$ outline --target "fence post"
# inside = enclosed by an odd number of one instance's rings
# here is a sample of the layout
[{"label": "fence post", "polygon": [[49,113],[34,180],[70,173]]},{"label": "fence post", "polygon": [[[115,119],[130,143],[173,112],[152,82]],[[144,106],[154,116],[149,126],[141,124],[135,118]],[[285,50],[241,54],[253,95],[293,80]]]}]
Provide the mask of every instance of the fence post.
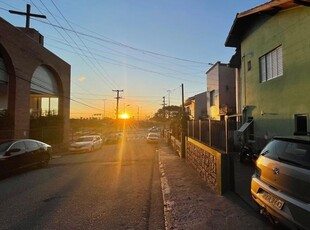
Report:
[{"label": "fence post", "polygon": [[195,124],[194,120],[191,120],[192,126],[192,136],[194,139],[195,135]]},{"label": "fence post", "polygon": [[201,120],[199,120],[199,140],[201,143],[201,136],[202,138],[201,131]]},{"label": "fence post", "polygon": [[212,146],[212,130],[211,123],[211,119],[209,119],[209,146]]},{"label": "fence post", "polygon": [[190,136],[190,131],[189,130],[190,126],[189,122],[190,124],[190,120],[188,120],[187,123],[187,136]]},{"label": "fence post", "polygon": [[226,114],[225,119],[225,152],[228,153],[228,117]]}]

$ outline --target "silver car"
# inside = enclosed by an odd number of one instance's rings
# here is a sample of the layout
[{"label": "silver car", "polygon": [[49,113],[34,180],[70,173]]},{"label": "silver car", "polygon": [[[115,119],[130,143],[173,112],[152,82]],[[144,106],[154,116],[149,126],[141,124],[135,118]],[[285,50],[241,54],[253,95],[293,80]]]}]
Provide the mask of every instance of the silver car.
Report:
[{"label": "silver car", "polygon": [[86,135],[80,137],[72,143],[71,143],[69,147],[69,151],[74,153],[81,152],[91,152],[93,151],[101,148],[103,143],[102,138],[98,135]]},{"label": "silver car", "polygon": [[256,162],[256,169],[251,182],[251,193],[254,200],[261,208],[261,213],[269,216],[276,223],[281,223],[292,229],[310,229],[310,136],[296,136],[292,137],[276,137],[265,146]]},{"label": "silver car", "polygon": [[159,141],[159,135],[157,133],[151,132],[152,133],[148,133],[147,138],[147,143],[156,143],[156,145]]}]

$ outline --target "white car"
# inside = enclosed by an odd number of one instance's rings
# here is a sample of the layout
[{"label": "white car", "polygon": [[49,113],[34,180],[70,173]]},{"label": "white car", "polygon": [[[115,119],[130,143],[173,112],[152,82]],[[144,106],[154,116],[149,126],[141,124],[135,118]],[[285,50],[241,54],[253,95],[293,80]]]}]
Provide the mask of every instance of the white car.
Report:
[{"label": "white car", "polygon": [[101,148],[103,143],[102,138],[101,139],[100,135],[86,135],[80,137],[70,145],[69,150],[71,152],[91,152],[93,151]]},{"label": "white car", "polygon": [[159,141],[159,134],[151,132],[152,133],[148,133],[147,138],[147,143],[158,143]]}]

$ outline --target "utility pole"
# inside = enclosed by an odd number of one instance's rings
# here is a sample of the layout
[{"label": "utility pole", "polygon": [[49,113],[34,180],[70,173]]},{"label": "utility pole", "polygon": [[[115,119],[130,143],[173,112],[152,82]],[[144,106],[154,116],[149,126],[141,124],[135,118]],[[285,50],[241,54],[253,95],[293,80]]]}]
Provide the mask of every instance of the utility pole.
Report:
[{"label": "utility pole", "polygon": [[31,7],[28,3],[27,5],[27,9],[26,13],[24,12],[22,12],[11,10],[8,11],[13,14],[23,15],[21,16],[26,16],[26,28],[30,28],[30,17],[46,18],[46,16],[45,15],[33,14],[31,12]]},{"label": "utility pole", "polygon": [[184,101],[184,87],[182,82],[181,86],[182,92],[182,108],[183,114],[185,112]]},{"label": "utility pole", "polygon": [[116,120],[118,120],[118,119],[119,111],[118,113],[119,109],[119,99],[121,99],[123,98],[119,96],[119,93],[124,91],[123,90],[112,90],[112,91],[117,93],[117,96],[114,98],[117,100],[116,113]]},{"label": "utility pole", "polygon": [[163,98],[163,102],[162,106],[163,104],[163,108],[164,120],[166,117],[166,112],[165,108],[166,104],[165,99],[165,95]]},{"label": "utility pole", "polygon": [[104,109],[103,118],[105,118],[105,103],[106,99],[103,99],[104,105]]},{"label": "utility pole", "polygon": [[166,118],[166,109],[165,108],[166,104],[165,99],[165,95],[163,98],[163,105],[162,103],[163,107],[163,117],[164,115],[163,120],[164,125],[163,123],[164,126],[163,128],[165,131],[166,127],[166,120],[165,122]]},{"label": "utility pole", "polygon": [[168,113],[168,118],[170,118],[171,107],[170,106],[170,96],[171,90],[167,90],[168,94],[168,104],[169,108]]},{"label": "utility pole", "polygon": [[182,92],[182,115],[181,124],[182,128],[181,137],[181,157],[184,158],[186,157],[185,140],[185,131],[187,126],[186,125],[187,120],[186,122],[185,112],[184,99],[184,87],[182,82],[181,86]]}]

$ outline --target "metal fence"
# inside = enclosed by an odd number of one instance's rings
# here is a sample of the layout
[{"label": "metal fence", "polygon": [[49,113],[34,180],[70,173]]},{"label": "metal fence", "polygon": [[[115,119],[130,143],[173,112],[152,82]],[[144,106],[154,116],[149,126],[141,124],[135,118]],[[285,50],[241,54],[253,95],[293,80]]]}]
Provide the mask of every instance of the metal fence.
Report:
[{"label": "metal fence", "polygon": [[188,137],[195,139],[202,143],[220,150],[225,152],[234,151],[236,143],[236,132],[242,123],[233,119],[228,119],[223,121],[217,120],[192,120],[188,121],[187,132]]},{"label": "metal fence", "polygon": [[30,129],[29,132],[29,136],[27,130],[11,130],[13,129],[0,130],[0,140],[10,139],[14,139],[16,137],[14,136],[24,137],[22,136],[29,138],[38,140],[49,143],[50,144],[58,144],[63,142],[63,127],[57,126],[49,126],[47,127],[42,127],[34,129]]},{"label": "metal fence", "polygon": [[46,142],[50,144],[55,144],[62,143],[63,141],[63,127],[55,126],[49,126],[47,127],[43,127],[29,130],[29,137],[33,139],[42,140],[40,141]]}]

